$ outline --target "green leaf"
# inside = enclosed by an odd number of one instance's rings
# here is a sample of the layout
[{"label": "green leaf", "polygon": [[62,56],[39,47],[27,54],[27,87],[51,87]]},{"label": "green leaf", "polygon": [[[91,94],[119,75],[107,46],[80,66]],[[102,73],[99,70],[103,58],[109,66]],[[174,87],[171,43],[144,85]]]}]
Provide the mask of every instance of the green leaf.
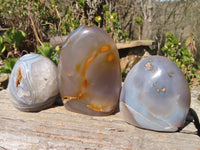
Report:
[{"label": "green leaf", "polygon": [[80,25],[80,21],[79,20],[75,20],[74,19],[73,24],[74,29],[78,28]]},{"label": "green leaf", "polygon": [[108,11],[106,11],[106,21],[108,21],[110,19],[111,15],[112,14]]},{"label": "green leaf", "polygon": [[13,39],[14,29],[11,28],[9,29],[5,32],[3,36],[4,40],[10,44],[11,45],[15,44],[14,43]]},{"label": "green leaf", "polygon": [[105,11],[109,11],[109,6],[107,5],[103,5],[104,12]]},{"label": "green leaf", "polygon": [[110,26],[106,26],[106,30],[109,34],[111,31],[111,27]]},{"label": "green leaf", "polygon": [[125,70],[123,69],[121,69],[121,73],[125,73]]},{"label": "green leaf", "polygon": [[53,6],[54,8],[55,4],[55,1],[53,0],[51,2],[52,7]]},{"label": "green leaf", "polygon": [[124,39],[124,40],[128,38],[128,34],[126,33],[122,33],[122,39]]},{"label": "green leaf", "polygon": [[10,45],[14,45],[15,43],[16,47],[20,47],[19,46],[21,43],[25,38],[25,33],[23,31],[19,30],[16,30],[11,28],[9,29],[5,32],[3,36],[4,40],[10,44]]},{"label": "green leaf", "polygon": [[137,17],[136,16],[135,21],[138,25],[142,25],[143,23],[143,21],[141,17]]},{"label": "green leaf", "polygon": [[42,44],[41,46],[37,46],[37,49],[38,53],[46,57],[47,57],[53,61],[56,65],[58,64],[60,52],[59,47],[58,48],[57,46],[55,51],[52,46],[50,45],[52,44],[46,43],[42,43]]},{"label": "green leaf", "polygon": [[0,36],[0,51],[2,54],[5,50],[4,41],[2,36]]},{"label": "green leaf", "polygon": [[176,65],[180,68],[181,66],[181,62],[179,61],[175,63],[177,64]]},{"label": "green leaf", "polygon": [[199,79],[200,79],[200,75],[198,74],[195,76]]},{"label": "green leaf", "polygon": [[85,4],[85,0],[78,0],[78,5],[82,8],[84,8],[86,3]]},{"label": "green leaf", "polygon": [[95,21],[99,24],[100,23],[102,19],[101,20],[101,16],[97,16],[96,18],[95,16]]},{"label": "green leaf", "polygon": [[116,24],[118,20],[118,16],[117,13],[112,13],[111,17],[110,18],[112,23],[115,24]]},{"label": "green leaf", "polygon": [[53,47],[48,43],[42,43],[42,45],[41,46],[37,46],[38,53],[43,55],[43,56],[47,57],[51,59],[51,57],[53,54]]},{"label": "green leaf", "polygon": [[191,68],[190,72],[193,74],[195,74],[197,70],[195,69],[197,68],[192,67],[194,68]]},{"label": "green leaf", "polygon": [[25,40],[25,36],[26,36],[24,32],[21,30],[16,30],[13,36],[14,40],[16,44],[16,47],[19,47],[22,41]]},{"label": "green leaf", "polygon": [[0,73],[11,73],[11,71],[10,70],[5,68],[6,67],[1,67],[0,69]]}]

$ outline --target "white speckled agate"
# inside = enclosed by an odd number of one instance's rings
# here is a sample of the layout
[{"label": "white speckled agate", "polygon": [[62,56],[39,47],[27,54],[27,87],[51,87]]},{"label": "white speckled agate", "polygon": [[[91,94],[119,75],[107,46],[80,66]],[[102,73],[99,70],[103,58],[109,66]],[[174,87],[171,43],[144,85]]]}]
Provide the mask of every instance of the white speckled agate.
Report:
[{"label": "white speckled agate", "polygon": [[11,74],[8,86],[9,95],[12,102],[16,108],[22,111],[39,111],[48,107],[52,105],[54,102],[58,94],[57,72],[57,70],[56,65],[49,59],[41,55],[37,54],[27,54],[23,56],[17,61],[17,62],[14,67]]},{"label": "white speckled agate", "polygon": [[59,88],[62,100],[66,108],[67,109],[74,112],[90,115],[108,115],[113,113],[118,103],[121,86],[121,73],[120,68],[119,55],[115,44],[111,37],[103,30],[95,26],[81,26],[73,32],[70,35],[63,46],[58,67],[59,73]]},{"label": "white speckled agate", "polygon": [[120,98],[120,112],[123,119],[129,123],[141,128],[159,131],[177,131],[179,127],[182,127],[185,121],[190,105],[190,91],[185,77],[182,72],[177,66],[177,65],[167,58],[160,56],[151,56],[143,59],[134,66],[128,74],[123,85]]}]

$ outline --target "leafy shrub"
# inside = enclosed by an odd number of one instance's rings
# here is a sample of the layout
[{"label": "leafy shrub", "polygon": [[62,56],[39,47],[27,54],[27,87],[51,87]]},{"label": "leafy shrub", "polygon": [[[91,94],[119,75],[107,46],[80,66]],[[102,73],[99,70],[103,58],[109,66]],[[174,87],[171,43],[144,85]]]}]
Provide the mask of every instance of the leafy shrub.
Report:
[{"label": "leafy shrub", "polygon": [[[4,58],[3,65],[4,63],[3,67],[0,68],[0,72],[3,73],[11,73],[12,70],[19,57],[21,56],[21,50],[20,52],[19,47],[24,40],[25,40],[25,36],[26,36],[24,32],[20,30],[17,30],[10,28],[2,35],[4,36],[0,36],[0,56]],[[5,57],[4,54],[7,54]]]},{"label": "leafy shrub", "polygon": [[14,48],[15,49],[19,47],[23,40],[25,40],[25,36],[26,36],[24,32],[20,30],[16,30],[11,28],[9,29],[4,33],[3,38],[6,42],[13,46]]},{"label": "leafy shrub", "polygon": [[190,85],[192,84],[192,79],[197,77],[196,76],[195,74],[196,72],[195,64],[195,60],[196,59],[192,58],[192,53],[188,50],[187,46],[181,44],[179,40],[171,33],[166,33],[167,41],[165,45],[162,49],[163,52],[166,57],[167,57],[177,64],[177,65],[182,71],[186,77],[187,80]]},{"label": "leafy shrub", "polygon": [[42,55],[49,58],[50,59],[57,65],[58,63],[58,58],[60,54],[60,52],[59,47],[56,47],[55,51],[52,46],[48,43],[42,43],[42,44],[41,46],[37,46],[37,52]]},{"label": "leafy shrub", "polygon": [[[19,47],[24,40],[25,40],[25,36],[26,36],[24,32],[21,30],[16,30],[11,28],[7,30],[3,35],[4,36],[0,36],[0,56],[4,57],[5,58],[10,56],[14,57],[16,55],[20,56],[21,51],[20,53]],[[4,56],[4,52],[6,52],[7,56]]]},{"label": "leafy shrub", "polygon": [[115,13],[111,13],[108,8],[110,8],[106,5],[103,6],[105,12],[104,13],[104,20],[103,20],[105,28],[108,33],[110,33],[110,34],[115,41],[115,42],[130,40],[128,37],[128,34],[122,31],[121,23],[120,23],[119,19],[118,14],[114,12]]},{"label": "leafy shrub", "polygon": [[[47,42],[50,37],[58,35],[67,35],[77,28],[81,25],[90,24],[88,25],[95,24],[106,29],[116,41],[124,40],[128,39],[128,34],[124,33],[121,28],[121,25],[119,21],[118,15],[114,12],[109,11],[109,6],[105,5],[106,1],[95,1],[77,0],[79,1],[71,0],[67,1],[59,0],[44,1],[34,0],[9,0],[3,1],[5,0],[0,0],[0,20],[4,25],[12,28],[19,29],[23,30],[28,36],[31,42],[39,41],[43,42]],[[36,45],[32,48],[35,49]]]},{"label": "leafy shrub", "polygon": [[[128,34],[123,32],[119,20],[118,14],[110,11],[106,1],[95,1],[77,0],[79,1],[71,0],[67,1],[59,0],[44,1],[36,0],[0,0],[0,25],[4,28],[9,28],[4,34],[3,36],[0,36],[0,57],[6,60],[4,63],[7,69],[7,71],[12,68],[13,61],[14,59],[8,57],[14,57],[18,58],[22,56],[23,51],[27,50],[26,53],[33,52],[33,51],[51,59],[56,65],[58,62],[58,58],[60,51],[58,47],[54,48],[48,43],[47,43],[50,37],[60,35],[67,35],[77,28],[81,25],[87,24],[92,25],[97,25],[105,29],[112,37],[116,42],[123,40],[128,40]],[[9,68],[9,63],[11,60],[11,65]],[[23,49],[20,48],[23,44]],[[30,45],[27,48],[26,45]],[[25,44],[25,42],[29,42]]]},{"label": "leafy shrub", "polygon": [[4,61],[4,67],[1,67],[0,70],[1,73],[11,73],[12,70],[14,66],[18,59],[19,58],[8,58],[8,59]]}]

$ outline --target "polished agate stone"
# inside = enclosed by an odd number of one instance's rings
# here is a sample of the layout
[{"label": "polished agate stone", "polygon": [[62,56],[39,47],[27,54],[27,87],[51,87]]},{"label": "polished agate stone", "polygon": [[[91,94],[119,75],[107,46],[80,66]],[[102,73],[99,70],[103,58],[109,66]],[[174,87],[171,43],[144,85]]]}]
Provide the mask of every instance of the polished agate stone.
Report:
[{"label": "polished agate stone", "polygon": [[74,112],[90,115],[107,115],[112,113],[117,105],[119,97],[121,86],[121,75],[120,68],[119,55],[116,46],[114,42],[108,34],[103,30],[95,26],[82,26],[72,32],[64,44],[61,52],[60,59],[58,67],[59,74],[58,78],[59,88],[62,100],[66,108],[67,109]]},{"label": "polished agate stone", "polygon": [[183,126],[185,120],[190,106],[190,91],[185,77],[182,72],[177,66],[177,65],[167,58],[160,56],[151,56],[143,59],[134,66],[128,74],[123,85],[120,97],[120,112],[123,119],[129,123],[141,128],[159,131],[176,131]]},{"label": "polished agate stone", "polygon": [[9,82],[8,86],[9,96],[10,94],[10,99],[16,108],[22,111],[39,111],[48,107],[52,105],[54,102],[58,94],[59,90],[58,91],[57,72],[57,68],[55,64],[49,59],[41,55],[37,54],[27,54],[23,56],[22,56],[16,63],[12,71]]}]

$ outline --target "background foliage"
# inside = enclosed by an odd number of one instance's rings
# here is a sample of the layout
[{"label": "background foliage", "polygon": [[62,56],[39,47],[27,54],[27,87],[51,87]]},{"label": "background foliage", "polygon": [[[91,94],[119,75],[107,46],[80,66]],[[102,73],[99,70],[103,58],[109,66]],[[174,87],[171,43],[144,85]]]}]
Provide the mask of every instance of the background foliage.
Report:
[{"label": "background foliage", "polygon": [[51,59],[57,64],[60,51],[59,47],[53,47],[48,43],[51,38],[56,36],[67,35],[77,28],[81,25],[95,25],[100,27],[107,31],[116,42],[124,42],[128,40],[148,39],[155,40],[155,45],[151,48],[157,50],[157,54],[167,56],[179,66],[185,74],[189,82],[198,77],[197,70],[200,63],[200,36],[199,32],[200,28],[199,22],[200,18],[199,12],[200,0],[195,1],[191,0],[182,1],[178,0],[168,0],[164,1],[156,0],[101,0],[0,0],[0,56],[7,68],[6,73],[11,68],[14,61],[26,53],[39,53]]},{"label": "background foliage", "polygon": [[109,3],[103,0],[77,0],[72,0],[10,0],[0,0],[0,45],[1,57],[5,58],[12,57],[16,57],[16,53],[19,56],[23,55],[25,49],[27,53],[34,52],[38,52],[54,60],[55,63],[57,63],[54,57],[58,54],[58,50],[56,50],[47,43],[51,37],[63,35],[67,35],[77,28],[81,25],[97,25],[100,27],[105,29],[112,37],[116,42],[128,40],[128,34],[123,32],[119,20],[118,14],[110,10],[108,5]]},{"label": "background foliage", "polygon": [[166,33],[167,41],[165,45],[162,49],[163,52],[166,57],[167,57],[177,64],[177,65],[182,71],[185,75],[187,80],[190,85],[192,84],[192,79],[196,77],[199,78],[200,78],[200,77],[195,75],[195,74],[197,70],[196,68],[198,68],[195,64],[195,60],[196,59],[192,58],[192,53],[188,50],[187,46],[181,44],[181,42],[171,33]]}]

